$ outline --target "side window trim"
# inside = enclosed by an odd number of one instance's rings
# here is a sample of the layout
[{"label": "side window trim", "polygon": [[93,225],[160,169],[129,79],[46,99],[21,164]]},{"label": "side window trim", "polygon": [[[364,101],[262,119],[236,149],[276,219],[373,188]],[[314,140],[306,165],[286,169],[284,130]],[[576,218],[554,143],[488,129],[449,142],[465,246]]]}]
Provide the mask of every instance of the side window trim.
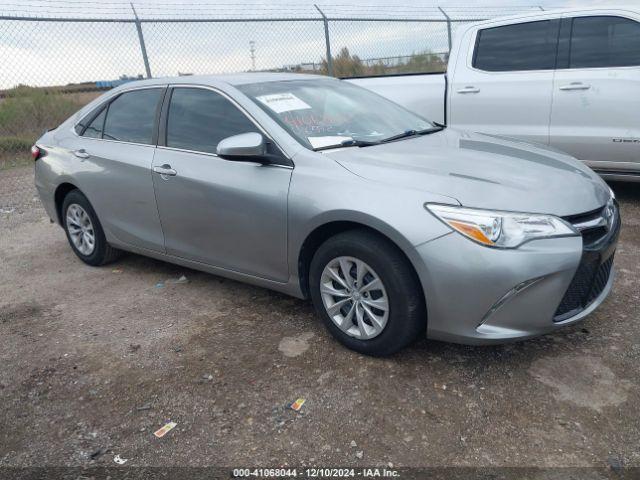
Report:
[{"label": "side window trim", "polygon": [[[105,114],[103,119],[102,120],[102,124],[100,130],[101,134],[100,135],[100,139],[103,139],[104,137],[104,128],[106,123],[106,119],[108,114],[109,106],[109,104],[108,103],[104,110],[103,110]],[[88,128],[88,127],[89,126],[85,127]]]},{"label": "side window trim", "polygon": [[571,68],[571,64],[572,48],[573,41],[574,27],[575,17],[570,18],[570,26],[568,34],[568,43],[567,47],[568,47],[566,68],[569,69]]},{"label": "side window trim", "polygon": [[167,85],[163,87],[160,99],[156,107],[156,110],[154,114],[154,122],[152,134],[152,146],[158,146],[159,142],[160,119],[163,108],[167,98],[167,94],[169,90],[169,86]]},{"label": "side window trim", "polygon": [[563,17],[561,21],[560,28],[558,45],[556,59],[556,70],[563,70],[569,68],[570,57],[571,37],[573,29],[573,17]]},{"label": "side window trim", "polygon": [[[480,71],[485,72],[485,70],[482,70],[477,67],[476,68],[477,59],[481,34],[481,32],[486,29],[477,29],[475,33],[474,48],[471,61],[471,67],[472,69]],[[494,73],[496,72],[491,72]]]},{"label": "side window trim", "polygon": [[217,154],[208,152],[192,150],[181,148],[167,146],[168,115],[170,109],[171,99],[175,90],[181,88],[206,90],[219,95],[231,102],[238,110],[242,114],[256,127],[265,138],[267,142],[272,144],[278,152],[282,161],[274,165],[289,167],[294,167],[293,162],[285,155],[283,150],[272,138],[266,131],[247,111],[232,98],[224,92],[214,87],[204,85],[190,84],[175,84],[168,86],[163,100],[159,118],[158,139],[157,146],[166,149],[186,152],[219,158]]},{"label": "side window trim", "polygon": [[[113,102],[123,94],[121,94],[117,95],[108,101],[106,107],[106,112],[103,124],[102,133],[101,139],[105,139],[104,134],[105,136],[105,128],[107,119],[109,114],[109,110]],[[107,138],[106,140],[111,141],[118,141],[111,139]]]},{"label": "side window trim", "polygon": [[[471,63],[470,67],[474,70],[485,73],[493,74],[512,73],[528,73],[538,71],[554,71],[557,67],[558,52],[560,40],[560,30],[562,17],[554,17],[550,18],[543,18],[522,22],[501,24],[477,29],[475,32],[474,47],[471,57]],[[490,29],[510,26],[531,24],[530,23],[544,22],[545,21],[549,21],[556,29],[555,58],[554,67],[546,69],[514,70],[487,70],[476,66],[481,36],[482,32]]]},{"label": "side window trim", "polygon": [[158,126],[158,131],[157,146],[162,147],[167,147],[167,137],[168,115],[170,105],[173,94],[175,87],[169,85],[163,99],[162,106],[160,112]]}]

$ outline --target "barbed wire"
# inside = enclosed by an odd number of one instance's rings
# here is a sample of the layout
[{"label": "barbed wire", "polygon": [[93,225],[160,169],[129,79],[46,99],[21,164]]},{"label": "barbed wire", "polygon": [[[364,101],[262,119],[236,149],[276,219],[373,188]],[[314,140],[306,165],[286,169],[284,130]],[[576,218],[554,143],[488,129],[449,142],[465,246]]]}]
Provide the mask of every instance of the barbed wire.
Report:
[{"label": "barbed wire", "polygon": [[[18,3],[14,1],[0,3],[2,9],[0,16],[7,18],[13,16],[39,18],[49,16],[62,19],[66,17],[78,17],[84,19],[97,17],[119,19],[133,17],[132,2],[140,19],[170,17],[190,19],[196,16],[204,16],[223,19],[230,18],[269,18],[273,16],[288,18],[319,18],[320,14],[313,4],[304,5],[299,3],[231,2],[218,2],[198,1],[183,3],[171,0],[150,3],[121,0],[112,0],[108,2],[100,2],[93,0],[25,0]],[[404,18],[430,18],[441,19],[444,15],[438,6],[425,4],[403,5],[324,3],[318,5],[327,17],[338,19],[344,17],[387,18],[391,19]],[[493,5],[489,6],[465,5],[460,4],[443,7],[451,18],[457,17],[463,20],[475,16],[479,13],[498,12],[505,15],[533,11],[543,8],[538,6]]]}]

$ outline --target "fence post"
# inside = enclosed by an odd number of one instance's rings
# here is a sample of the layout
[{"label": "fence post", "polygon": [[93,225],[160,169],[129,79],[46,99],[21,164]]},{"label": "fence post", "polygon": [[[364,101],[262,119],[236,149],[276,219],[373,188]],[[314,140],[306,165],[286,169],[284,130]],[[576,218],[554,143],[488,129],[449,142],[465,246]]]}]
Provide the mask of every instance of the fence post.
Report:
[{"label": "fence post", "polygon": [[314,4],[315,7],[321,15],[323,20],[324,26],[325,36],[326,50],[327,64],[328,76],[334,76],[333,63],[331,51],[331,47],[329,33],[328,19],[321,9],[319,8],[317,4]]},{"label": "fence post", "polygon": [[143,34],[140,20],[134,7],[133,3],[130,3],[131,7],[133,11],[135,18],[135,22],[142,54],[144,64],[147,78],[151,78],[152,77],[147,53]]},{"label": "fence post", "polygon": [[448,40],[448,47],[449,55],[451,54],[452,46],[452,26],[450,17],[447,14],[439,5],[438,8],[443,15],[446,19],[447,24]]}]

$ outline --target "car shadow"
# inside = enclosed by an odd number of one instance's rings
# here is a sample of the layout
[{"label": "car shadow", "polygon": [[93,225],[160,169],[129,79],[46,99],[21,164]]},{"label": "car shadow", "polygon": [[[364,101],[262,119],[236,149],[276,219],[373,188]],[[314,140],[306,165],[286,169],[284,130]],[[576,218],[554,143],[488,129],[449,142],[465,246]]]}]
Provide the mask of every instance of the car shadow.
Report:
[{"label": "car shadow", "polygon": [[[133,254],[127,254],[113,266],[113,268],[134,271],[148,282],[149,287],[158,290],[173,286],[164,279],[178,279],[183,275],[187,278],[190,285],[180,285],[189,289],[195,285],[204,290],[212,288],[232,298],[240,294],[247,296],[258,296],[263,300],[252,304],[255,311],[246,313],[263,316],[266,322],[275,322],[269,329],[278,331],[277,319],[288,316],[294,311],[300,317],[300,324],[308,328],[310,321],[321,335],[326,335],[325,344],[335,355],[353,354],[330,336],[315,313],[311,301],[293,298],[281,293],[203,272],[182,267],[158,260]],[[554,355],[584,347],[584,340],[590,337],[591,333],[585,321],[575,326],[569,326],[547,335],[513,343],[482,346],[468,346],[420,338],[413,344],[394,355],[380,359],[384,362],[406,364],[424,364],[428,362],[441,361],[474,365],[481,364],[487,367],[498,365],[508,357],[510,368],[514,368],[517,364],[529,365],[533,357],[544,355]],[[289,333],[283,328],[282,334]]]}]

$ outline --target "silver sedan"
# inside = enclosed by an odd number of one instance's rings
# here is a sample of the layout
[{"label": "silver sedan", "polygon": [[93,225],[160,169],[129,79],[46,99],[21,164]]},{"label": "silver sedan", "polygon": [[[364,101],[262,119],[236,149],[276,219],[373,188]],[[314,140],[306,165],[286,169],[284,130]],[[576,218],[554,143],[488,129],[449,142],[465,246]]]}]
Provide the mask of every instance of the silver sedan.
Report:
[{"label": "silver sedan", "polygon": [[613,257],[621,224],[614,194],[589,168],[561,152],[511,139],[459,131],[435,124],[369,91],[335,79],[307,75],[253,74],[145,80],[124,85],[101,96],[54,130],[45,133],[33,148],[37,189],[49,216],[65,229],[71,248],[84,263],[96,266],[115,260],[125,250],[310,299],[330,332],[347,347],[370,355],[389,355],[421,336],[463,343],[480,344],[518,340],[549,332],[580,320],[600,305],[611,290]]}]

